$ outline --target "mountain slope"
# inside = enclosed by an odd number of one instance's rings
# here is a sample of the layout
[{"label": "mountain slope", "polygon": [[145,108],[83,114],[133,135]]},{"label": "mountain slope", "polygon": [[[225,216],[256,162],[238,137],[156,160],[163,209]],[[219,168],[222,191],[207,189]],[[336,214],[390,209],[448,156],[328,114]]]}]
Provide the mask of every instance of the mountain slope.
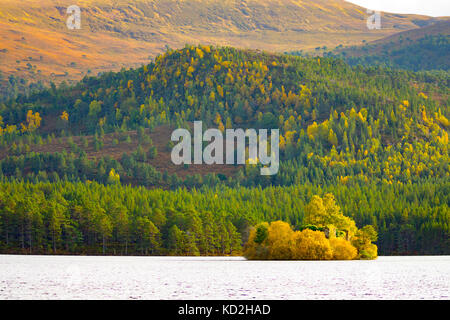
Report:
[{"label": "mountain slope", "polygon": [[80,79],[88,72],[95,73],[108,70],[118,70],[123,66],[138,66],[165,49],[166,45],[177,48],[187,43],[217,44],[282,52],[299,48],[310,49],[319,46],[333,47],[339,44],[348,45],[382,38],[399,31],[411,29],[433,22],[432,18],[412,15],[382,14],[382,30],[369,31],[366,26],[367,14],[364,9],[342,0],[299,1],[289,0],[250,0],[246,1],[230,0],[161,0],[157,1],[145,0],[91,0],[77,1],[81,9],[82,30],[68,30],[65,23],[67,18],[66,9],[74,1],[62,0],[19,1],[3,0],[0,4],[0,69],[4,74],[4,78],[12,74],[31,80],[55,81]]},{"label": "mountain slope", "polygon": [[374,65],[383,65],[416,71],[421,70],[450,70],[450,20],[438,22],[432,25],[417,29],[401,32],[385,38],[360,46],[338,49],[330,53],[346,59],[346,61],[353,65],[359,64]]}]

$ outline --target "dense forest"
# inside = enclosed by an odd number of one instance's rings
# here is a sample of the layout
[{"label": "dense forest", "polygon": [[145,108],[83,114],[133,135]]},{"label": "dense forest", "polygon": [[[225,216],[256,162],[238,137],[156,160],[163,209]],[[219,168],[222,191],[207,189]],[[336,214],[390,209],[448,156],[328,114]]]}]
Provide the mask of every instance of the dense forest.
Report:
[{"label": "dense forest", "polygon": [[[304,219],[308,205],[316,194],[332,193],[336,195],[336,202],[342,205],[342,214],[355,220],[356,226],[374,225],[379,235],[377,243],[379,254],[448,254],[448,213],[449,189],[448,182],[421,186],[422,190],[406,186],[396,187],[386,184],[380,186],[363,184],[350,186],[341,185],[324,188],[310,184],[286,187],[248,188],[244,187],[232,188],[222,186],[188,190],[184,188],[175,191],[116,185],[106,186],[98,183],[40,182],[2,181],[0,185],[0,240],[2,252],[44,253],[137,254],[239,254],[247,240],[252,227],[262,222],[282,220],[289,223],[297,231],[309,224]],[[444,203],[438,204],[440,198]]]},{"label": "dense forest", "polygon": [[317,47],[314,52],[306,52],[302,50],[298,51],[286,52],[286,54],[297,56],[308,57],[316,55],[327,57],[333,57],[342,59],[352,66],[362,65],[365,66],[380,66],[386,68],[400,69],[421,72],[426,74],[431,71],[434,73],[444,73],[450,71],[450,35],[446,34],[428,34],[417,39],[413,39],[407,36],[400,35],[398,38],[381,40],[371,43],[364,41],[362,45],[346,47],[340,45],[330,51],[327,47]]},{"label": "dense forest", "polygon": [[[337,57],[308,58],[210,46],[187,46],[179,50],[168,50],[153,62],[140,68],[106,73],[97,77],[87,77],[74,86],[62,84],[0,103],[0,173],[2,177],[0,205],[0,245],[4,253],[21,250],[34,252],[168,254],[230,254],[240,252],[252,227],[259,223],[281,220],[298,229],[304,225],[305,205],[316,195],[333,194],[345,215],[355,220],[357,226],[373,225],[378,233],[378,254],[449,254],[449,200],[450,176],[448,146],[449,112],[448,72],[425,73],[374,67],[352,66]],[[171,148],[168,136],[166,148],[157,148],[147,134],[162,126],[189,128],[193,120],[202,120],[206,126],[220,128],[280,128],[281,171],[275,176],[260,176],[258,165],[236,166],[236,174],[192,173],[183,178],[168,172],[159,172],[150,162]],[[111,135],[114,145],[135,143],[136,149],[108,154],[105,144]],[[68,146],[62,150],[55,147],[57,142]],[[126,222],[119,222],[121,213],[127,216]],[[127,237],[120,233],[125,224]]]}]

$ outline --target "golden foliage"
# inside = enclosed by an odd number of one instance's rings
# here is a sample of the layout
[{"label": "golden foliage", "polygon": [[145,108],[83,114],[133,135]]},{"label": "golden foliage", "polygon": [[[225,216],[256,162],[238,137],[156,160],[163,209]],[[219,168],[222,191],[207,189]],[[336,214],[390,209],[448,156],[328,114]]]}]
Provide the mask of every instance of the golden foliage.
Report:
[{"label": "golden foliage", "polygon": [[[281,221],[275,221],[270,224],[266,223],[262,223],[251,230],[248,241],[244,250],[244,256],[248,259],[259,260],[351,260],[358,257],[358,251],[350,242],[342,238],[327,238],[324,232],[305,229],[302,231],[293,231],[289,224]],[[366,257],[376,251],[376,245],[365,246],[366,253],[362,256]]]},{"label": "golden foliage", "polygon": [[326,195],[322,198],[316,195],[312,199],[306,208],[306,213],[304,219],[304,224],[310,224],[315,225],[319,227],[327,227],[332,225],[340,230],[347,231],[351,237],[357,229],[355,223],[352,219],[343,215],[332,194],[324,194]]},{"label": "golden foliage", "polygon": [[60,119],[64,121],[68,121],[69,120],[69,116],[67,112],[65,111],[63,111],[62,115],[61,113]]},{"label": "golden foliage", "polygon": [[269,224],[264,222],[251,229],[248,241],[244,249],[244,256],[249,259],[269,260],[332,260],[375,259],[377,255],[377,246],[371,243],[377,240],[377,233],[372,226],[366,226],[358,231],[353,220],[344,216],[335,202],[333,195],[327,194],[322,198],[315,195],[306,208],[307,211],[303,223],[308,225],[301,231],[294,231],[288,223],[280,221],[276,221]]},{"label": "golden foliage", "polygon": [[33,114],[33,112],[34,111],[30,110],[27,112],[26,119],[26,124],[21,123],[21,130],[23,133],[26,132],[31,132],[35,130],[40,127],[41,122],[42,118],[41,118],[39,113],[37,112]]},{"label": "golden foliage", "polygon": [[293,258],[297,260],[329,260],[333,258],[333,254],[331,246],[329,240],[326,238],[324,233],[319,231],[315,231],[308,229],[306,229],[300,232],[296,231],[294,237],[294,251]]},{"label": "golden foliage", "polygon": [[356,258],[358,253],[356,248],[348,241],[344,239],[340,238],[332,238],[329,240],[333,253],[333,259],[336,260],[352,260]]},{"label": "golden foliage", "polygon": [[291,228],[287,223],[280,221],[275,221],[270,224],[268,231],[267,244],[269,248],[269,259],[276,260],[286,260],[291,259],[293,254],[292,251],[293,230]]},{"label": "golden foliage", "polygon": [[424,99],[428,99],[428,96],[422,92],[420,92],[419,94],[419,98],[420,97]]},{"label": "golden foliage", "polygon": [[110,172],[109,171],[108,182],[113,184],[114,183],[119,183],[120,181],[120,175],[118,173],[117,174],[113,168],[112,168]]}]

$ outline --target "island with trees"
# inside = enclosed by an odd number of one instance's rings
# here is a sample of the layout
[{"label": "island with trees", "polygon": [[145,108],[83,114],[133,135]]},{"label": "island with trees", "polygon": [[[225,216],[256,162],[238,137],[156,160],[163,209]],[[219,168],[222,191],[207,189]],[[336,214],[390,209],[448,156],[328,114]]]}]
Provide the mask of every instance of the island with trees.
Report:
[{"label": "island with trees", "polygon": [[244,255],[250,260],[337,260],[370,259],[377,259],[377,246],[372,243],[377,240],[377,233],[371,224],[358,229],[352,219],[343,215],[333,196],[326,193],[323,198],[316,195],[306,207],[306,214],[304,218],[305,225],[295,232],[288,223],[282,221],[266,222],[261,223],[252,229],[248,242],[245,247]]}]

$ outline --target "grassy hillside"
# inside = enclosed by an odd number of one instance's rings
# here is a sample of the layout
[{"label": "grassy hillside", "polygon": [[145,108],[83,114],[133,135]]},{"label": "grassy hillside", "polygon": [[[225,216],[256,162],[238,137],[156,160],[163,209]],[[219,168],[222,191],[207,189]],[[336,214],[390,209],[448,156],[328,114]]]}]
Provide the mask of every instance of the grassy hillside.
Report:
[{"label": "grassy hillside", "polygon": [[[120,212],[128,214],[132,230],[139,230],[139,222],[153,230],[146,241],[133,237],[137,251],[142,241],[156,252],[152,236],[159,233],[168,252],[190,254],[195,241],[197,249],[202,248],[190,235],[200,221],[207,224],[220,220],[233,242],[237,231],[244,242],[249,226],[261,221],[285,220],[296,226],[301,226],[306,204],[314,194],[333,193],[345,214],[353,218],[358,226],[373,224],[379,233],[380,254],[449,254],[449,155],[448,151],[449,109],[448,73],[430,74],[390,70],[377,67],[351,67],[341,60],[327,57],[306,58],[225,47],[187,46],[179,50],[169,50],[149,64],[139,68],[85,78],[74,86],[54,86],[41,92],[0,104],[1,126],[0,163],[5,199],[0,206],[15,208],[0,212],[13,219],[16,237],[10,246],[27,248],[21,241],[20,225],[27,224],[18,218],[23,206],[44,217],[35,221],[45,233],[46,227],[39,222],[51,218],[54,199],[64,199],[61,211],[75,231],[90,236],[79,243],[66,237],[58,247],[71,252],[81,252],[73,243],[102,248],[101,234],[125,245],[120,234],[108,233],[109,226],[118,232]],[[280,128],[281,168],[276,176],[260,176],[258,166],[204,167],[184,166],[175,168],[167,163],[171,146],[167,144],[172,128],[189,127],[194,120],[202,120],[207,127],[230,128]],[[97,230],[84,230],[85,219],[94,219]],[[147,191],[125,187],[126,184],[154,189]],[[35,197],[43,204],[36,206],[32,201]],[[113,191],[115,197],[103,197]],[[224,221],[232,221],[233,227],[226,225]],[[183,191],[179,187],[186,187],[193,192]],[[220,237],[221,232],[217,230],[212,233]]]},{"label": "grassy hillside", "polygon": [[132,1],[128,0],[84,0],[77,3],[82,9],[82,30],[68,30],[66,26],[66,8],[74,3],[67,0],[21,0],[3,0],[0,4],[0,68],[5,82],[11,74],[32,82],[51,80],[55,82],[78,80],[88,73],[94,75],[101,72],[135,66],[145,63],[163,51],[165,47],[180,48],[186,43],[225,45],[282,52],[299,49],[310,49],[320,46],[334,47],[340,44],[350,45],[382,38],[397,32],[414,28],[435,21],[431,18],[411,15],[383,14],[383,30],[369,31],[366,26],[367,15],[365,9],[344,1],[334,1],[250,0],[246,1],[228,0],[190,0],[186,1],[164,0],[153,1],[145,0]]}]

